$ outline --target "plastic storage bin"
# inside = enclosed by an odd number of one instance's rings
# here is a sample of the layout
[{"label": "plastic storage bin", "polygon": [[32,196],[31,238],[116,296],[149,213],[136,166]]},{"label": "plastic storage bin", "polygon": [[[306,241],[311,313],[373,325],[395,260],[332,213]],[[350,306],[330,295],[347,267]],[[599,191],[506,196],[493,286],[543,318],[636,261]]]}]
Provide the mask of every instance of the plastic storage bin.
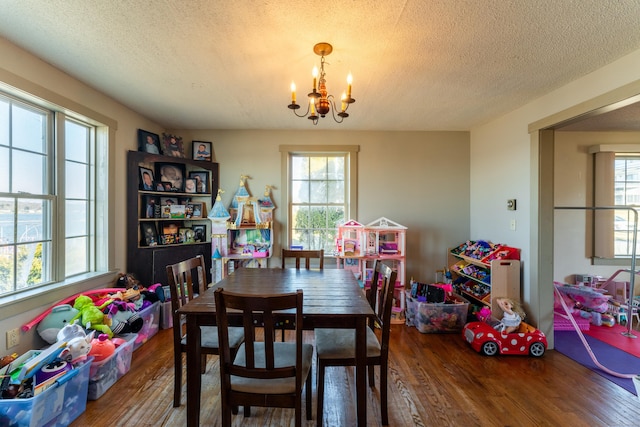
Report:
[{"label": "plastic storage bin", "polygon": [[160,303],[160,325],[161,329],[167,329],[172,328],[173,324],[172,310],[172,306],[171,301],[168,301]]},{"label": "plastic storage bin", "polygon": [[97,400],[120,378],[129,371],[131,364],[134,343],[137,338],[138,334],[126,334],[121,337],[128,342],[119,346],[111,356],[104,360],[97,362],[94,361],[91,365],[90,370],[87,400]]},{"label": "plastic storage bin", "polygon": [[56,383],[32,398],[24,399],[14,399],[0,400],[0,425],[5,425],[13,427],[60,427],[67,426],[86,410],[90,366],[93,358],[89,358],[84,364],[80,365],[60,378]]},{"label": "plastic storage bin", "polygon": [[469,306],[469,301],[457,294],[453,294],[446,303],[433,303],[421,302],[411,296],[410,291],[405,291],[406,305],[406,324],[410,326],[414,326],[422,333],[448,333],[461,332],[466,323]]},{"label": "plastic storage bin", "polygon": [[134,344],[134,351],[138,348],[158,332],[160,319],[160,302],[156,301],[150,306],[139,312],[140,317],[144,320],[144,324],[141,330],[137,334]]}]

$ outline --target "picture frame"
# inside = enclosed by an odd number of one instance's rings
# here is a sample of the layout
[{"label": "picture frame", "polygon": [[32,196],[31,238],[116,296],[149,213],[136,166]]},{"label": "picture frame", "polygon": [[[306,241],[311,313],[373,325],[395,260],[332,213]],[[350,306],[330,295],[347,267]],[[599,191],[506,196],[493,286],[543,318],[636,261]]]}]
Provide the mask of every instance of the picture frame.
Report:
[{"label": "picture frame", "polygon": [[152,154],[162,154],[160,143],[160,139],[158,135],[154,133],[140,129],[138,129],[138,151],[145,152]]},{"label": "picture frame", "polygon": [[204,141],[192,141],[192,157],[194,160],[207,161],[212,161],[212,143]]},{"label": "picture frame", "polygon": [[169,206],[178,204],[177,199],[176,197],[161,197],[160,200],[160,205],[163,206]]},{"label": "picture frame", "polygon": [[203,204],[204,203],[190,203],[186,205],[185,213],[185,217],[188,218],[203,218],[204,213]]},{"label": "picture frame", "polygon": [[187,178],[185,181],[185,185],[184,192],[187,193],[196,193],[196,179],[194,178]]},{"label": "picture frame", "polygon": [[206,242],[207,240],[207,226],[203,224],[204,225],[194,225],[193,224],[192,229],[194,232],[194,241],[197,242]]},{"label": "picture frame", "polygon": [[155,179],[154,171],[148,168],[142,166],[138,166],[139,170],[140,182],[139,187],[141,190],[152,191],[156,190],[154,185]]},{"label": "picture frame", "polygon": [[189,171],[189,178],[196,179],[196,193],[210,193],[210,188],[209,171]]},{"label": "picture frame", "polygon": [[165,156],[176,157],[181,158],[185,158],[183,142],[182,137],[170,134],[164,133],[162,135],[162,151]]},{"label": "picture frame", "polygon": [[[167,162],[155,162],[155,169],[157,179],[165,185],[165,191],[183,192],[184,188],[184,181],[186,177],[186,165],[184,164]],[[169,182],[170,186],[164,184]]]},{"label": "picture frame", "polygon": [[192,228],[185,227],[179,229],[179,237],[181,242],[184,243],[194,243],[195,241],[195,234]]},{"label": "picture frame", "polygon": [[158,196],[144,196],[144,204],[140,207],[142,207],[141,218],[145,218],[149,219],[159,217],[159,210],[158,212],[158,216],[156,216],[156,212],[160,205],[160,201]]},{"label": "picture frame", "polygon": [[[165,191],[164,184],[165,183],[160,182],[156,182],[155,187],[156,187],[156,191],[160,191],[163,192]],[[170,184],[169,185],[170,187]]]},{"label": "picture frame", "polygon": [[140,224],[141,230],[141,238],[140,240],[141,246],[158,246],[158,236],[155,224],[154,222],[144,222]]}]

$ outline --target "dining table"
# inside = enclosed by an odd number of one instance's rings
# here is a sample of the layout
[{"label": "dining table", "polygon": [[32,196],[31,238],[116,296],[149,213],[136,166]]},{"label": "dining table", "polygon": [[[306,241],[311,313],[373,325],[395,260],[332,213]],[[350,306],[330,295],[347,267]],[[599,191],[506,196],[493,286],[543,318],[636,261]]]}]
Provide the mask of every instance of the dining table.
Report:
[{"label": "dining table", "polygon": [[356,363],[355,370],[356,388],[357,426],[367,426],[366,355],[366,336],[367,320],[375,317],[375,313],[352,271],[343,269],[308,269],[252,268],[241,268],[207,289],[204,293],[181,307],[178,312],[185,317],[187,336],[186,369],[187,401],[187,426],[192,427],[199,426],[201,394],[201,358],[200,349],[201,341],[200,326],[215,325],[215,308],[214,291],[219,288],[238,293],[264,295],[294,292],[300,288],[303,292],[303,329],[310,330],[317,328],[347,328],[354,329],[356,337]]}]

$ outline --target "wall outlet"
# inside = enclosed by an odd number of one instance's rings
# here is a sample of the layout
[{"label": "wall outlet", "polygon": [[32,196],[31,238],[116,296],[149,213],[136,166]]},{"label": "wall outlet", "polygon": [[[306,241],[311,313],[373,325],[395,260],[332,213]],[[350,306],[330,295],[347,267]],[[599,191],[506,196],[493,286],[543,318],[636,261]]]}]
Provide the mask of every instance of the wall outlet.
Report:
[{"label": "wall outlet", "polygon": [[7,348],[11,348],[17,346],[19,343],[20,338],[19,333],[19,328],[14,328],[16,329],[9,330],[6,332],[6,336]]}]

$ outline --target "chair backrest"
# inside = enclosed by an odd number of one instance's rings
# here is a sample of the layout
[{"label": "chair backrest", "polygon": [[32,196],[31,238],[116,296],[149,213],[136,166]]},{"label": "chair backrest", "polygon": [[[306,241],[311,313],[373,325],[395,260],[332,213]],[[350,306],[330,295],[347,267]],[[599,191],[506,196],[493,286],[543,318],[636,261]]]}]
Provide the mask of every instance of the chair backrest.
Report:
[{"label": "chair backrest", "polygon": [[[388,352],[392,307],[393,309],[395,285],[397,273],[391,269],[388,265],[376,260],[374,265],[374,269],[369,297],[369,301],[377,315],[376,321],[381,324],[382,334],[381,344],[383,353]],[[379,296],[378,295],[378,283],[381,281]],[[373,323],[370,324],[373,328]]]},{"label": "chair backrest", "polygon": [[207,288],[206,277],[206,267],[203,255],[197,255],[196,257],[185,260],[178,263],[166,266],[168,280],[168,284],[170,288],[172,313],[173,317],[174,333],[177,337],[182,335],[181,317],[176,311],[181,307],[204,292]]},{"label": "chair backrest", "polygon": [[301,266],[301,259],[306,260],[304,265],[305,269],[311,269],[311,259],[318,259],[318,268],[322,270],[324,262],[324,250],[292,250],[282,249],[282,268],[285,268],[287,259],[295,259],[295,268],[300,270]]},{"label": "chair backrest", "polygon": [[[296,377],[296,390],[299,390],[303,380],[302,375],[302,329],[303,319],[302,314],[303,294],[301,289],[292,293],[268,295],[250,295],[228,292],[221,288],[215,290],[216,320],[218,327],[220,355],[221,389],[227,390],[230,385],[230,375],[247,378],[262,379],[289,378]],[[278,311],[295,309],[296,366],[276,366],[278,361],[274,355],[274,346],[285,344],[275,340],[275,331],[278,321]],[[245,336],[244,347],[244,354],[245,366],[234,365],[229,344],[228,330],[229,324],[228,309],[237,312],[241,312]],[[263,341],[258,341],[256,334],[256,325],[260,322],[264,328]]]}]

